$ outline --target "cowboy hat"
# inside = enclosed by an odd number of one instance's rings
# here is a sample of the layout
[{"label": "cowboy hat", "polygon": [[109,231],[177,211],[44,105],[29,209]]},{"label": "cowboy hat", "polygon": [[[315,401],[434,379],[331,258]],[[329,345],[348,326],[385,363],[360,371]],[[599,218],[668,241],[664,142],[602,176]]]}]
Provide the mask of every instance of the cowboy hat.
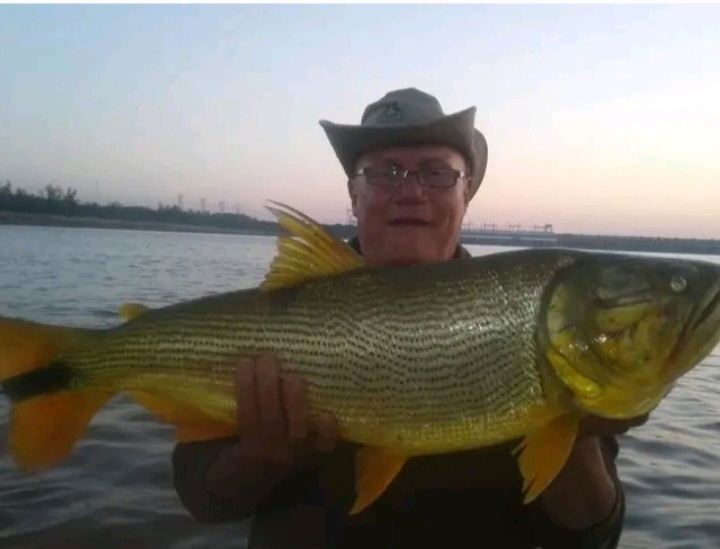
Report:
[{"label": "cowboy hat", "polygon": [[407,88],[389,92],[382,98],[366,107],[359,125],[338,124],[325,120],[320,122],[348,178],[352,178],[356,159],[364,153],[386,147],[419,144],[441,144],[455,148],[469,161],[471,177],[469,192],[471,199],[477,191],[485,175],[488,157],[488,147],[484,135],[474,127],[476,107],[471,107],[453,114],[445,115],[439,102],[435,97],[415,88]]}]

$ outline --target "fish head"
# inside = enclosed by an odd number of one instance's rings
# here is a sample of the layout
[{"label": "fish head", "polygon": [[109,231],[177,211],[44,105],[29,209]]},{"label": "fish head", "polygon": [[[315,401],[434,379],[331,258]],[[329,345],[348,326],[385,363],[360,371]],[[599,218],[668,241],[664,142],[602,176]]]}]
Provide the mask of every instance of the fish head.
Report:
[{"label": "fish head", "polygon": [[720,342],[720,265],[704,262],[609,254],[588,256],[561,272],[546,295],[544,331],[540,341],[547,362],[565,388],[569,389],[575,406],[589,413],[608,418],[626,419],[649,413],[669,394],[678,379],[699,364]]}]

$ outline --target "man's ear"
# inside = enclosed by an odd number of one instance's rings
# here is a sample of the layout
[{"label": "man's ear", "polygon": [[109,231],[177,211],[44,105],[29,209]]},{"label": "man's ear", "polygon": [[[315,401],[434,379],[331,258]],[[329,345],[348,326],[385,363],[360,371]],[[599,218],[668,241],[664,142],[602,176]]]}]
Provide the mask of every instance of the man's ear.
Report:
[{"label": "man's ear", "polygon": [[465,180],[463,192],[464,201],[465,207],[465,211],[467,211],[471,197],[470,190],[471,186],[471,182],[469,178],[466,178]]},{"label": "man's ear", "polygon": [[472,182],[473,172],[472,174],[471,164],[469,160],[465,157],[465,171],[467,175],[464,179],[464,194],[465,210],[467,211],[471,197],[470,194],[470,190]]},{"label": "man's ear", "polygon": [[353,215],[357,216],[356,208],[357,202],[357,192],[355,182],[354,180],[348,179],[347,183],[347,187],[349,195],[351,202],[351,207]]}]

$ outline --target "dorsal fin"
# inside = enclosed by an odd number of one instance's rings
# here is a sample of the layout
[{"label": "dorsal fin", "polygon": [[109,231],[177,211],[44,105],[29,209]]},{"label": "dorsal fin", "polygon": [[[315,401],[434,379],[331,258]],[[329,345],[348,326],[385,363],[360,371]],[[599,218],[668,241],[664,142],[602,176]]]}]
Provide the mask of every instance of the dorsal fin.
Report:
[{"label": "dorsal fin", "polygon": [[140,316],[146,312],[150,310],[150,308],[141,304],[137,303],[124,303],[120,308],[119,313],[120,317],[125,321],[129,321]]},{"label": "dorsal fin", "polygon": [[365,262],[361,255],[346,243],[328,232],[316,221],[295,209],[281,203],[270,201],[278,207],[266,206],[269,211],[275,215],[281,227],[290,233],[290,236],[277,237],[277,253],[261,286],[264,290],[269,290],[290,287],[310,279],[344,273],[364,266]]}]

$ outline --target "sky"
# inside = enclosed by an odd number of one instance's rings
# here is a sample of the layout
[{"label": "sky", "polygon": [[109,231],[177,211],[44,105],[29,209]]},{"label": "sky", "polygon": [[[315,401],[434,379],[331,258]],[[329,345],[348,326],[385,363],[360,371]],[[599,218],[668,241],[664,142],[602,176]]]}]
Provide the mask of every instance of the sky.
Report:
[{"label": "sky", "polygon": [[720,239],[720,74],[718,67],[720,5],[391,5],[259,5],[26,5],[0,5],[0,181],[36,191],[49,183],[77,188],[79,199],[149,205],[176,204],[182,194],[184,207],[199,209],[203,198],[209,210],[239,211],[263,219],[272,218],[263,206],[268,199],[285,201],[323,222],[347,222],[349,202],[344,174],[318,120],[358,124],[365,106],[393,89],[416,87],[436,96],[448,114],[476,105],[476,125],[490,144],[486,177],[465,218],[475,227],[484,223],[534,225],[552,224],[555,231]]}]

